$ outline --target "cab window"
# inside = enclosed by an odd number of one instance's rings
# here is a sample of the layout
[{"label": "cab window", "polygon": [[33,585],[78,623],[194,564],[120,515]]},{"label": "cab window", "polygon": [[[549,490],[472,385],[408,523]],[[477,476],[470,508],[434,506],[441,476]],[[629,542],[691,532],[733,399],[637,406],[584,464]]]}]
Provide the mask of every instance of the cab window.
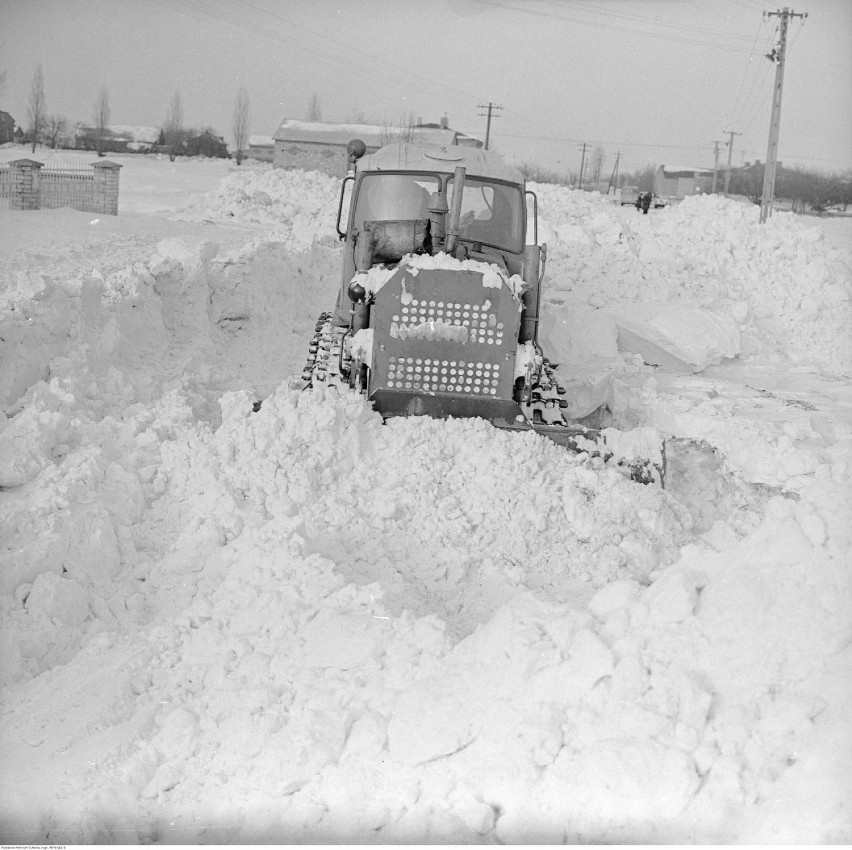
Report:
[{"label": "cab window", "polygon": [[431,194],[439,190],[439,182],[436,176],[421,174],[396,174],[388,173],[374,174],[363,175],[359,188],[353,222],[355,228],[361,227],[365,221],[378,221],[428,219],[428,204]]},{"label": "cab window", "polygon": [[[464,240],[477,242],[517,253],[523,249],[523,199],[520,191],[517,187],[466,177],[464,185],[464,192],[462,200],[459,235]],[[452,198],[454,181],[451,177],[448,188],[448,199]]]}]

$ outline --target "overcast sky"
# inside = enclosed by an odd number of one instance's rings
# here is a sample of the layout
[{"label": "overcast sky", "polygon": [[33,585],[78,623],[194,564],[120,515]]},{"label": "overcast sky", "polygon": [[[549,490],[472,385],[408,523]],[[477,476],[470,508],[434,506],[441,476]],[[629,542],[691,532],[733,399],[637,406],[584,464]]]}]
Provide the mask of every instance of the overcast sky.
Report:
[{"label": "overcast sky", "polygon": [[[99,86],[107,84],[113,123],[161,126],[176,88],[181,92],[187,126],[212,126],[231,143],[232,112],[239,84],[246,85],[251,105],[250,133],[271,136],[282,118],[305,118],[312,95],[318,95],[323,120],[394,123],[407,113],[434,122],[446,113],[451,127],[484,138],[487,123],[480,104],[497,103],[490,144],[512,163],[531,162],[550,168],[579,170],[582,143],[604,146],[606,171],[610,171],[620,150],[622,171],[654,163],[713,166],[713,140],[720,141],[720,162],[727,160],[726,130],[734,130],[733,163],[765,158],[775,65],[764,57],[777,38],[778,18],[762,15],[779,7],[753,0],[350,0],[0,0],[0,67],[8,76],[0,107],[25,125],[30,86],[37,64],[43,67],[48,113],[61,113],[71,121],[90,122]],[[852,0],[806,0],[793,11],[808,12],[807,20],[792,19],[789,32],[779,153],[782,162],[830,170],[852,169]]]}]

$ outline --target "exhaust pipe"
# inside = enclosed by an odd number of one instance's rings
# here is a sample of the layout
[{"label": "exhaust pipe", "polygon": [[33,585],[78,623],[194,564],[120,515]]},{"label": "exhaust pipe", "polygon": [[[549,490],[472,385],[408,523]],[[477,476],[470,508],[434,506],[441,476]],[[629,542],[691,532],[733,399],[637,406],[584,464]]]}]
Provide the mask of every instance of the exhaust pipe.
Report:
[{"label": "exhaust pipe", "polygon": [[454,253],[458,242],[462,197],[464,188],[466,169],[462,165],[455,168],[452,200],[449,214],[449,218],[446,230],[446,253],[450,255]]}]

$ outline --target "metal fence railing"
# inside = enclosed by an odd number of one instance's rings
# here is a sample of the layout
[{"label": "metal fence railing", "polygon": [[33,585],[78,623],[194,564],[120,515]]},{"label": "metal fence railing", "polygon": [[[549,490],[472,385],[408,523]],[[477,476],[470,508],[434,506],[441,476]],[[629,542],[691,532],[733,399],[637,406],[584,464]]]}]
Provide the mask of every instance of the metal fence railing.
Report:
[{"label": "metal fence railing", "polygon": [[0,209],[10,209],[10,204],[12,173],[8,165],[0,165]]},{"label": "metal fence railing", "polygon": [[41,208],[54,208],[67,207],[87,211],[94,210],[94,171],[89,164],[52,162],[41,169],[38,177],[40,202]]}]

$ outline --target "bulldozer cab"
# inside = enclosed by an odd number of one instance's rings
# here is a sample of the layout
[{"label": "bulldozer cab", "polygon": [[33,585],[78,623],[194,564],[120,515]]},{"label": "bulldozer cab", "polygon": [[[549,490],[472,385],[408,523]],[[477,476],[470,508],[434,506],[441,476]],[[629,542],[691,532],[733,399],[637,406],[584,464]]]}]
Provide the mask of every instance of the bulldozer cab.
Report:
[{"label": "bulldozer cab", "polygon": [[[340,287],[335,312],[339,325],[348,324],[351,305],[347,289],[357,271],[365,271],[356,258],[359,241],[363,244],[367,229],[379,234],[380,247],[373,249],[370,265],[394,266],[406,254],[433,254],[446,251],[458,259],[478,260],[499,266],[509,275],[521,275],[533,290],[538,288],[538,254],[526,247],[527,209],[523,175],[487,151],[456,146],[436,147],[402,144],[385,146],[357,163],[357,173],[351,172],[344,185],[338,215],[338,234],[346,241]],[[444,244],[444,227],[451,218],[449,204],[459,205],[452,249]],[[459,165],[465,170],[460,198],[456,199],[456,176]],[[345,231],[340,228],[345,194],[349,194],[349,209]],[[526,309],[530,304],[530,296],[524,298]]]},{"label": "bulldozer cab", "polygon": [[[364,173],[358,181],[349,231],[360,230],[368,221],[429,220],[429,201],[436,192],[450,199],[455,189],[453,177],[448,175],[400,173]],[[523,196],[519,187],[475,177],[466,177],[462,196],[459,229],[459,240],[478,246],[486,246],[518,254],[522,251],[524,234]]]}]

